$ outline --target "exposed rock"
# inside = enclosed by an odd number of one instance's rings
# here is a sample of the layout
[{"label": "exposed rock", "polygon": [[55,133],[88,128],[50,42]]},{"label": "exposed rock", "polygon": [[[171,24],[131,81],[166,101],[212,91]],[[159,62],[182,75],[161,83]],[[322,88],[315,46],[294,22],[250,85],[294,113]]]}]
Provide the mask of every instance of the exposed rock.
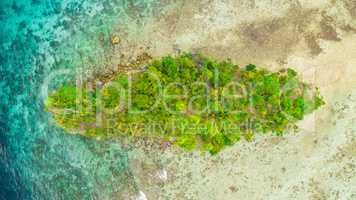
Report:
[{"label": "exposed rock", "polygon": [[111,42],[114,46],[115,45],[119,44],[121,40],[120,39],[118,36],[112,36],[111,38]]}]

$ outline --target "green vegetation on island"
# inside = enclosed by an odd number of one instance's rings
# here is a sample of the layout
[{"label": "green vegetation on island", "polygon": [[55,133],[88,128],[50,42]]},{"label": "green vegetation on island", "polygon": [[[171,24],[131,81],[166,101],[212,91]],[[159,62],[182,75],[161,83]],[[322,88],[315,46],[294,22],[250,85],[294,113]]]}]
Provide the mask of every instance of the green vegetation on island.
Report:
[{"label": "green vegetation on island", "polygon": [[46,105],[46,109],[53,114],[54,119],[57,124],[68,132],[79,133],[89,137],[100,138],[132,137],[139,138],[150,138],[171,142],[189,151],[197,148],[214,154],[220,151],[226,146],[232,145],[243,137],[247,140],[252,140],[255,134],[271,133],[281,135],[295,126],[295,122],[301,119],[324,104],[317,88],[302,82],[294,70],[288,69],[272,72],[249,65],[241,69],[229,60],[220,62],[205,56],[189,53],[184,53],[176,57],[168,56],[150,62],[144,66],[126,69],[113,75],[108,82],[88,82],[79,86],[67,84],[63,86],[49,95]]}]

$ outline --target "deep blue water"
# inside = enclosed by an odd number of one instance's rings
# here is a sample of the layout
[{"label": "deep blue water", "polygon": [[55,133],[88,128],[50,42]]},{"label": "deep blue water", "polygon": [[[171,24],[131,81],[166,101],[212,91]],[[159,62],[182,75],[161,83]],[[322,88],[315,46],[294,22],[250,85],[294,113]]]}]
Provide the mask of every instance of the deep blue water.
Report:
[{"label": "deep blue water", "polygon": [[[146,18],[151,15],[156,4],[153,0],[54,0],[0,0],[0,7],[0,139],[0,200],[52,199],[106,199],[114,198],[123,187],[131,181],[128,165],[130,160],[125,151],[117,143],[101,142],[67,134],[52,123],[50,115],[44,111],[41,93],[41,86],[46,77],[54,71],[61,69],[68,69],[74,74],[77,68],[83,67],[83,60],[90,62],[94,65],[100,65],[100,59],[94,60],[89,59],[94,55],[100,58],[105,51],[105,47],[98,48],[98,41],[94,39],[100,32],[108,37],[113,27],[119,25],[123,27],[133,18]],[[61,77],[51,85],[56,87],[71,76]],[[139,11],[140,16],[134,16],[129,11],[128,7],[136,7]]]}]

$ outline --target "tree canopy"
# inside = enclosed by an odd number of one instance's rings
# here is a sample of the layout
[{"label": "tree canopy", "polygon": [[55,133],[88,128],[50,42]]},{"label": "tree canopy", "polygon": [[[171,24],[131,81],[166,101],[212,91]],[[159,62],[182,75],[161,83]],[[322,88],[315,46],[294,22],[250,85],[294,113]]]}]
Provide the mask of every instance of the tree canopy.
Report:
[{"label": "tree canopy", "polygon": [[243,137],[247,140],[252,140],[254,135],[268,133],[282,135],[295,126],[295,122],[302,119],[307,114],[312,112],[324,104],[318,89],[301,81],[294,69],[284,69],[277,72],[271,72],[265,69],[259,68],[251,64],[241,68],[234,64],[230,60],[218,61],[203,55],[188,53],[184,53],[177,56],[167,56],[150,62],[146,65],[132,69],[128,67],[124,72],[118,72],[108,81],[101,85],[96,83],[88,82],[79,86],[67,84],[50,94],[46,103],[47,110],[52,113],[56,123],[69,132],[78,132],[89,137],[102,138],[124,137],[155,138],[168,141],[189,151],[197,148],[215,154],[222,150],[225,146],[233,145]]}]

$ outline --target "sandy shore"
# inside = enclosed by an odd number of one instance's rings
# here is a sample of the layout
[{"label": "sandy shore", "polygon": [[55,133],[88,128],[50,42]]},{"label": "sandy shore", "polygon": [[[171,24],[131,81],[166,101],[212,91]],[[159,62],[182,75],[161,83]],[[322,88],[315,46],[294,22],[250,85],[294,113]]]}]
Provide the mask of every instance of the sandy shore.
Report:
[{"label": "sandy shore", "polygon": [[186,51],[196,51],[221,59],[230,58],[241,66],[251,63],[273,70],[284,67],[292,67],[302,74],[303,79],[320,87],[321,92],[328,104],[315,113],[306,117],[299,125],[299,131],[290,133],[283,137],[272,137],[260,136],[253,142],[242,141],[233,147],[227,149],[217,156],[202,155],[198,152],[187,153],[173,147],[162,150],[147,147],[137,148],[131,151],[132,171],[137,188],[144,193],[147,199],[213,200],[238,199],[356,199],[356,126],[356,87],[356,2],[349,0],[339,1],[251,1],[251,2],[231,0],[209,0],[205,1],[189,1],[171,2],[148,23],[144,26],[133,25],[123,32],[118,26],[118,33],[123,41],[114,49],[113,68],[120,62],[127,61],[145,51],[154,57]]}]

